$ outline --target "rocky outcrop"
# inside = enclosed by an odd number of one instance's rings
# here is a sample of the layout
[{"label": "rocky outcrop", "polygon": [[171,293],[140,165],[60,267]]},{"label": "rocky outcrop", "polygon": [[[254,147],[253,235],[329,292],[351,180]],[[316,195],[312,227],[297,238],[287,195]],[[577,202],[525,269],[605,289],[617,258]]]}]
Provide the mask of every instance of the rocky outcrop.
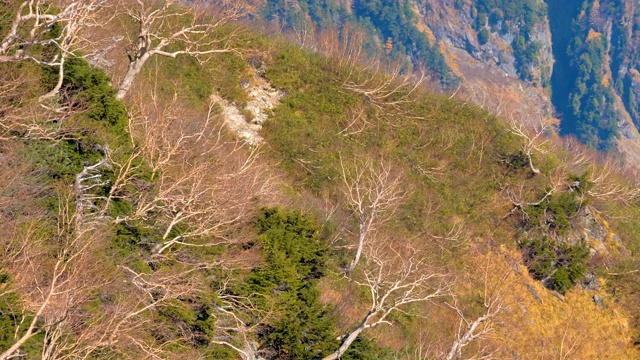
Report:
[{"label": "rocky outcrop", "polygon": [[211,96],[212,101],[221,107],[223,116],[226,124],[231,131],[247,142],[250,146],[257,146],[265,141],[259,133],[259,132],[268,117],[267,111],[279,105],[282,93],[271,87],[269,83],[261,77],[256,76],[252,83],[242,84],[250,99],[241,110],[235,104],[231,104],[224,99],[215,94]]}]

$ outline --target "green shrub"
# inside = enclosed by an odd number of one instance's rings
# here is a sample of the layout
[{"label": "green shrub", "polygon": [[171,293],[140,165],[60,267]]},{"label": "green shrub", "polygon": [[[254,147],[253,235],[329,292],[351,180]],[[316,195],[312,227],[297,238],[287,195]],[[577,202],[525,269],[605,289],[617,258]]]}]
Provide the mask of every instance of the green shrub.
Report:
[{"label": "green shrub", "polygon": [[573,285],[570,279],[568,270],[564,267],[556,270],[553,274],[550,279],[550,288],[564,295]]},{"label": "green shrub", "polygon": [[563,244],[560,248],[558,254],[558,265],[567,269],[569,278],[572,284],[574,284],[584,277],[588,269],[587,263],[590,255],[589,249],[583,241],[574,245]]},{"label": "green shrub", "polygon": [[590,253],[588,248],[584,242],[574,245],[564,244],[556,244],[549,240],[546,236],[541,239],[528,240],[522,243],[522,248],[524,261],[531,275],[536,279],[541,280],[549,277],[548,286],[552,289],[557,291],[563,294],[585,276],[588,269],[587,263]]},{"label": "green shrub", "polygon": [[270,302],[277,311],[277,318],[270,325],[263,335],[264,346],[276,353],[278,359],[310,359],[319,357],[335,348],[333,319],[327,308],[318,301],[320,294],[316,286],[317,279],[323,276],[327,252],[326,248],[319,239],[318,227],[310,218],[298,212],[287,212],[274,208],[264,209],[256,221],[256,227],[260,235],[260,241],[266,261],[265,265],[255,269],[250,273],[239,291],[247,296],[254,296],[257,304],[267,307]]},{"label": "green shrub", "polygon": [[553,245],[549,239],[546,236],[541,239],[530,240],[524,243],[523,244],[523,257],[529,271],[536,279],[543,279],[549,276],[553,272],[556,255]]},{"label": "green shrub", "polygon": [[73,57],[66,62],[63,86],[61,92],[72,105],[78,106],[82,109],[87,109],[82,113],[91,119],[103,122],[115,128],[119,132],[124,132],[127,124],[127,114],[123,103],[115,98],[116,91],[111,84],[111,80],[101,69],[93,67],[86,61],[80,58]]},{"label": "green shrub", "polygon": [[487,43],[490,37],[490,33],[486,28],[482,28],[478,33],[478,41],[480,45],[483,45]]}]

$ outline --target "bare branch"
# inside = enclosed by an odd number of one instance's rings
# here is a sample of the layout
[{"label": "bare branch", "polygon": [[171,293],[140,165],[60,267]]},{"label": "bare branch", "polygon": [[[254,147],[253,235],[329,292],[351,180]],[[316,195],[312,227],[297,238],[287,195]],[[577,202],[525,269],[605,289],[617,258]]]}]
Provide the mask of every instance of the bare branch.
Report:
[{"label": "bare branch", "polygon": [[398,311],[411,304],[428,302],[443,297],[448,296],[451,286],[447,281],[447,275],[430,267],[427,259],[417,250],[408,245],[401,245],[388,239],[366,243],[364,252],[366,262],[363,267],[363,280],[352,280],[359,285],[369,290],[371,304],[368,312],[353,331],[340,337],[342,344],[336,352],[324,358],[324,360],[332,360],[339,359],[356,339],[362,331],[383,324],[390,324],[388,318],[391,313]]},{"label": "bare branch", "polygon": [[120,99],[124,98],[135,78],[150,58],[156,55],[175,58],[180,55],[185,55],[197,58],[217,53],[236,52],[230,41],[234,34],[221,34],[219,30],[228,23],[239,18],[242,14],[243,7],[241,2],[230,0],[219,1],[215,6],[209,4],[205,1],[197,1],[185,2],[178,0],[139,0],[132,6],[128,4],[128,16],[138,24],[138,32],[136,38],[125,48],[129,59],[129,66],[127,72],[120,83],[116,97]]},{"label": "bare branch", "polygon": [[509,113],[508,118],[511,133],[523,139],[521,151],[527,158],[529,167],[534,174],[539,174],[540,170],[535,167],[533,163],[533,156],[534,152],[543,153],[547,153],[547,149],[545,147],[549,142],[543,138],[553,130],[553,124],[551,121],[540,116],[531,130],[526,127],[524,120],[514,117],[513,114]]},{"label": "bare branch", "polygon": [[[464,358],[462,352],[463,348],[493,332],[495,321],[499,314],[506,309],[506,305],[503,299],[502,293],[508,286],[507,280],[511,269],[507,269],[498,280],[494,284],[490,284],[489,277],[491,271],[488,258],[484,271],[484,285],[483,302],[484,312],[472,320],[469,320],[465,315],[455,296],[453,304],[446,304],[456,312],[460,319],[456,338],[444,359],[449,360],[460,359]],[[484,356],[481,358],[488,358]]]},{"label": "bare branch", "polygon": [[[58,80],[53,89],[40,98],[45,99],[55,96],[62,87],[65,63],[69,57],[73,57],[78,52],[83,52],[86,57],[91,56],[92,52],[100,48],[100,44],[90,40],[88,29],[100,27],[109,22],[109,17],[115,16],[113,12],[109,15],[108,9],[115,0],[59,0],[55,1],[27,0],[21,3],[16,12],[9,30],[0,43],[0,63],[14,61],[29,60],[45,66],[58,67]],[[43,57],[42,51],[33,49],[39,49],[36,45],[43,46],[53,46],[56,50],[53,56]],[[59,25],[60,31],[54,37],[50,37],[54,25]]]},{"label": "bare branch", "polygon": [[[362,68],[351,67],[342,85],[347,90],[362,95],[365,99],[385,116],[398,113],[406,114],[402,106],[413,101],[413,96],[416,91],[427,78],[426,72],[422,72],[417,75],[403,75],[401,66],[397,65],[389,69],[385,72],[379,60],[371,62]],[[384,76],[380,73],[387,73]]]},{"label": "bare branch", "polygon": [[133,214],[126,218],[117,219],[118,222],[136,219],[152,220],[149,214],[153,214],[154,227],[163,229],[162,242],[155,249],[155,253],[161,254],[175,246],[187,246],[191,247],[212,246],[231,243],[230,230],[246,221],[253,210],[257,199],[271,196],[274,190],[273,177],[264,165],[258,164],[259,148],[248,150],[241,142],[224,140],[219,125],[215,125],[212,103],[204,119],[194,114],[191,120],[179,109],[177,97],[165,105],[154,94],[152,105],[140,106],[140,114],[132,120],[132,130],[140,145],[140,154],[151,168],[152,176],[157,185],[138,193]]},{"label": "bare branch", "polygon": [[401,187],[401,178],[391,173],[391,167],[382,160],[379,164],[374,164],[373,160],[367,159],[361,162],[354,160],[353,168],[347,168],[341,158],[341,165],[343,185],[343,191],[348,205],[352,211],[358,218],[358,243],[355,258],[346,270],[347,273],[353,271],[359,262],[365,244],[370,234],[392,217],[406,193]]}]

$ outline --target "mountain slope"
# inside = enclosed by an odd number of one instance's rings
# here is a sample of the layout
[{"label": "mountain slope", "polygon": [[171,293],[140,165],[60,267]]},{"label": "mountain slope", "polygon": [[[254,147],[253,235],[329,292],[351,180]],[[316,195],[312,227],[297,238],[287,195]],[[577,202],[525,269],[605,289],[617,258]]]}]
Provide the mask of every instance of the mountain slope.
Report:
[{"label": "mountain slope", "polygon": [[[18,355],[32,358],[301,359],[467,358],[472,356],[519,357],[638,358],[633,342],[638,332],[637,271],[639,193],[614,160],[605,161],[576,143],[570,152],[517,124],[510,125],[473,104],[430,92],[421,77],[379,73],[380,64],[309,52],[284,38],[261,34],[233,21],[212,21],[230,13],[199,13],[200,7],[172,7],[163,2],[141,2],[137,13],[123,12],[121,7],[100,7],[115,19],[106,29],[91,27],[75,34],[89,41],[60,64],[61,49],[49,40],[74,21],[58,19],[55,26],[35,29],[33,47],[12,46],[1,66],[0,117],[0,358]],[[178,26],[205,25],[206,38],[200,30],[180,38],[146,62],[121,101],[117,96],[124,75],[150,47],[135,20],[139,14],[161,14],[150,31],[157,37],[171,35]],[[117,36],[139,40],[115,42],[113,48],[91,48]],[[17,14],[13,4],[1,4],[4,13]],[[164,55],[192,49],[197,40],[198,52]],[[61,72],[62,86],[50,97],[45,96],[55,89]],[[4,38],[11,28],[3,24],[0,34]],[[247,142],[245,128],[256,133]],[[35,23],[26,20],[22,32]]]},{"label": "mountain slope", "polygon": [[[544,1],[540,0],[500,1],[484,0],[479,2],[422,0],[393,7],[384,2],[288,2],[268,1],[257,3],[255,15],[277,25],[278,29],[304,35],[308,47],[312,48],[314,34],[330,29],[345,29],[356,24],[367,36],[363,46],[370,55],[376,54],[388,60],[404,62],[403,56],[410,57],[413,66],[426,66],[453,92],[461,82],[463,92],[475,102],[503,115],[508,111],[524,118],[558,117],[562,134],[576,137],[589,146],[606,151],[618,149],[634,164],[639,157],[637,127],[635,57],[637,42],[634,25],[637,11],[633,1]],[[504,103],[511,104],[505,111]]]}]

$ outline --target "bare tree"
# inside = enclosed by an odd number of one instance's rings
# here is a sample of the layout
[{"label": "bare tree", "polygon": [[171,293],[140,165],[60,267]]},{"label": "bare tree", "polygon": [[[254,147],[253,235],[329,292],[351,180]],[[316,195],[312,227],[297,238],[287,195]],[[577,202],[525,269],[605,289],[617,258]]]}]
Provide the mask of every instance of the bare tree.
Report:
[{"label": "bare tree", "polygon": [[523,139],[521,151],[523,155],[527,157],[528,164],[531,170],[535,174],[539,174],[540,170],[533,165],[533,156],[534,152],[542,153],[546,153],[545,145],[549,142],[542,139],[552,131],[553,127],[553,123],[539,115],[539,120],[538,120],[530,131],[526,126],[525,123],[522,119],[512,116],[514,115],[509,113],[508,118],[511,133]]},{"label": "bare tree", "polygon": [[[255,208],[257,199],[270,197],[274,190],[273,176],[258,161],[259,149],[248,150],[240,141],[226,141],[216,120],[215,106],[211,104],[204,117],[186,112],[178,107],[178,100],[175,96],[165,103],[153,94],[151,104],[140,107],[140,113],[132,120],[132,131],[140,147],[140,155],[150,167],[155,186],[131,195],[136,207],[131,215],[115,220],[119,222],[140,219],[153,221],[155,228],[162,229],[162,244],[158,244],[155,253],[161,254],[175,245],[195,247],[220,245],[231,242],[229,230],[244,222]],[[124,175],[121,184],[127,181]],[[180,231],[175,231],[180,226]]]},{"label": "bare tree", "polygon": [[[80,230],[75,228],[75,214],[71,205],[71,197],[61,197],[56,228],[51,239],[47,236],[48,232],[40,227],[47,225],[25,224],[24,231],[17,232],[11,239],[5,239],[2,263],[13,276],[15,291],[21,296],[23,313],[21,321],[17,323],[13,344],[0,355],[0,359],[8,359],[18,352],[23,345],[37,334],[44,332],[48,333],[65,321],[73,310],[89,299],[91,292],[105,284],[98,274],[105,269],[96,255],[99,251],[98,233],[87,227]],[[22,322],[26,320],[28,313],[32,314],[26,329],[22,330]]]},{"label": "bare tree", "polygon": [[354,330],[338,338],[342,343],[337,351],[324,358],[324,360],[332,360],[339,359],[364,330],[383,324],[390,324],[388,318],[390,314],[397,311],[402,313],[404,307],[410,304],[429,302],[437,298],[444,297],[449,295],[450,286],[447,282],[447,275],[436,270],[429,264],[429,260],[419,251],[406,244],[381,239],[378,241],[365,244],[365,262],[362,272],[363,280],[352,280],[358,285],[368,289],[370,297],[370,303],[369,310]]},{"label": "bare tree", "polygon": [[159,310],[173,301],[187,297],[197,291],[202,285],[198,272],[203,266],[173,266],[149,273],[141,273],[125,266],[119,266],[117,271],[111,275],[113,280],[102,289],[101,295],[103,299],[98,310],[93,312],[82,311],[81,305],[70,309],[67,316],[54,326],[47,329],[43,343],[42,359],[68,359],[89,358],[97,351],[107,349],[123,358],[135,357],[140,358],[167,358],[165,347],[180,345],[174,340],[161,340],[150,338],[147,333],[154,327],[152,313]]},{"label": "bare tree", "polygon": [[[402,113],[406,115],[406,111],[401,110],[403,105],[413,101],[413,95],[427,78],[426,72],[422,71],[416,75],[403,75],[401,65],[393,66],[386,70],[378,59],[377,61],[370,61],[368,65],[363,65],[359,67],[353,66],[349,68],[342,85],[345,89],[361,95],[385,116],[389,116],[391,114]],[[380,75],[383,73],[387,75]]]},{"label": "bare tree", "polygon": [[348,68],[359,65],[364,64],[367,57],[364,50],[364,44],[366,35],[364,30],[350,24],[345,24],[341,30],[333,29],[320,30],[317,39],[319,51],[325,55],[329,61],[334,62],[338,68]]},{"label": "bare tree", "polygon": [[[463,348],[489,335],[495,330],[494,326],[496,319],[500,314],[506,308],[506,304],[503,298],[503,293],[509,284],[508,280],[511,270],[507,269],[498,279],[493,282],[489,280],[490,272],[496,269],[490,269],[489,259],[483,271],[484,277],[483,305],[484,310],[480,315],[472,319],[468,318],[454,296],[454,304],[446,304],[456,312],[460,319],[456,337],[451,346],[444,359],[449,360],[460,359],[464,358],[462,352]],[[484,354],[479,358],[492,358]],[[479,352],[483,353],[487,351],[486,347]],[[496,351],[490,351],[491,354]]]},{"label": "bare tree", "polygon": [[[58,81],[52,90],[41,97],[42,99],[51,97],[57,94],[61,88],[64,76],[64,67],[67,59],[79,51],[85,52],[83,56],[88,57],[99,48],[98,44],[90,40],[89,33],[91,28],[100,27],[104,24],[109,22],[109,18],[114,16],[114,12],[107,12],[114,0],[60,0],[56,1],[26,0],[19,5],[12,22],[7,33],[0,43],[0,63],[13,61],[30,60],[42,65],[58,67]],[[32,52],[36,45],[47,46],[53,46],[56,50],[52,56],[48,58],[43,57],[38,51]],[[54,25],[59,25],[60,31],[55,37],[50,36]]]},{"label": "bare tree", "polygon": [[233,0],[226,0],[218,1],[215,8],[203,0],[192,1],[172,0],[136,0],[134,5],[128,4],[128,16],[137,24],[138,28],[135,38],[131,40],[126,50],[129,60],[128,70],[119,84],[116,98],[123,99],[136,77],[150,58],[156,55],[175,58],[180,55],[192,56],[199,59],[207,55],[235,51],[230,41],[232,35],[220,33],[219,29],[242,15],[242,2]]},{"label": "bare tree", "polygon": [[260,309],[254,305],[249,297],[241,296],[235,294],[227,288],[232,278],[228,278],[221,282],[220,288],[217,292],[217,297],[219,301],[219,305],[215,307],[216,318],[215,333],[212,343],[225,346],[237,352],[240,357],[244,360],[259,360],[263,359],[258,349],[259,345],[254,339],[260,327],[264,324],[271,314],[271,311],[265,311]]},{"label": "bare tree", "polygon": [[57,21],[62,24],[60,35],[48,41],[58,49],[58,54],[50,61],[46,65],[54,66],[58,67],[58,79],[53,89],[46,94],[40,97],[40,100],[56,96],[62,87],[64,79],[65,64],[68,58],[74,56],[79,52],[83,52],[83,58],[90,57],[104,45],[90,40],[89,33],[92,29],[99,28],[108,23],[115,17],[116,12],[110,10],[112,4],[115,0],[75,0],[71,1],[63,1],[60,6],[62,6],[65,17]]},{"label": "bare tree", "polygon": [[9,28],[6,34],[0,43],[0,62],[17,61],[28,57],[23,48],[39,44],[44,41],[43,36],[49,30],[50,26],[58,21],[66,15],[65,13],[55,14],[51,13],[52,5],[48,4],[41,0],[26,0],[19,5]]},{"label": "bare tree", "polygon": [[637,184],[630,184],[629,181],[621,176],[624,171],[623,165],[608,157],[601,165],[594,161],[590,162],[589,176],[588,180],[590,184],[589,188],[586,193],[593,199],[604,200],[612,200],[627,206],[633,206],[640,198],[640,188]]},{"label": "bare tree", "polygon": [[359,262],[366,242],[371,233],[391,218],[405,195],[405,191],[401,187],[401,178],[392,174],[390,166],[383,161],[378,164],[369,158],[363,161],[354,160],[353,167],[346,167],[341,158],[341,165],[343,185],[343,190],[349,207],[358,219],[358,242],[354,259],[345,271],[348,273],[353,271]]}]

